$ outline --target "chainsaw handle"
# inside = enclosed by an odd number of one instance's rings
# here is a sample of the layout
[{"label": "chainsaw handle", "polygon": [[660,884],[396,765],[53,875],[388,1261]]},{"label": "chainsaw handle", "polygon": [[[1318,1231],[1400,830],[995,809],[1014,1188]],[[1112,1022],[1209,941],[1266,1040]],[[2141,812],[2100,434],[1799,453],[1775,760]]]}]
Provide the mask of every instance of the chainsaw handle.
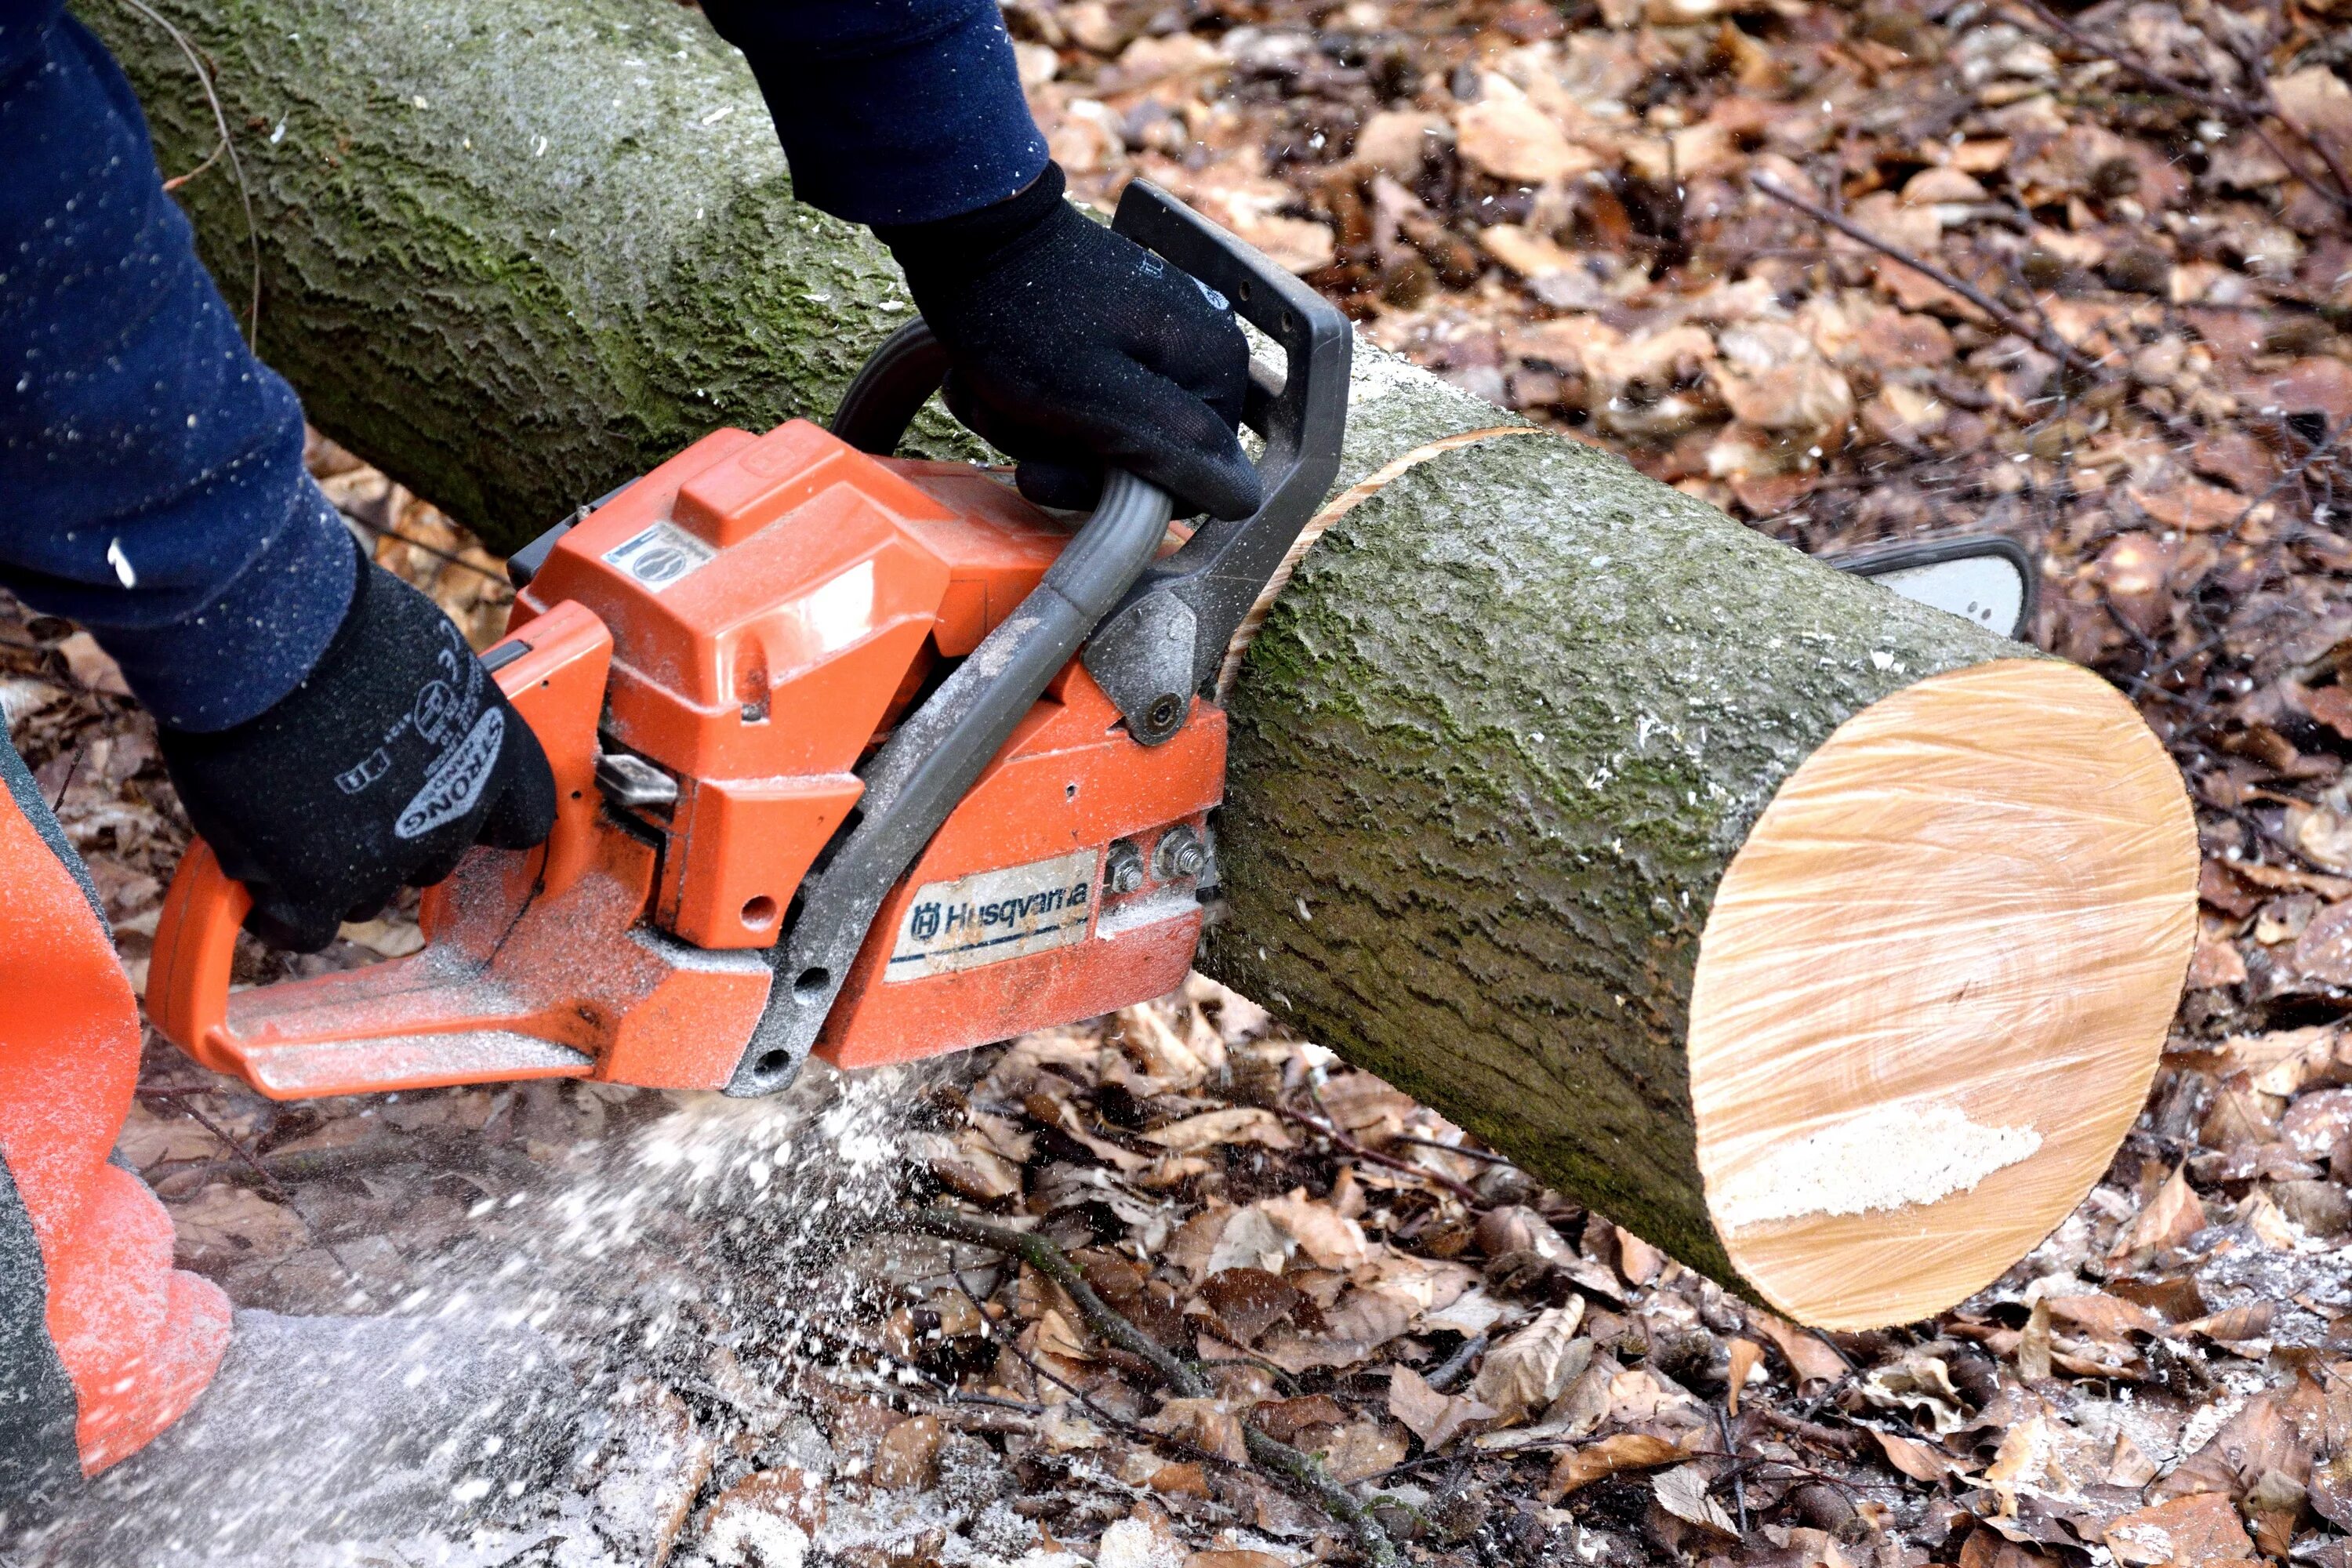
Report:
[{"label": "chainsaw handle", "polygon": [[[541,742],[557,784],[558,809],[537,878],[542,891],[557,891],[582,874],[592,854],[598,799],[593,785],[594,727],[612,646],[611,634],[590,610],[566,600],[488,650],[482,662]],[[195,837],[184,855],[159,916],[145,994],[150,1016],[159,1031],[209,1068],[233,1074],[240,1069],[224,1054],[236,938],[253,903],[249,890],[225,872],[210,845]]]},{"label": "chainsaw handle", "polygon": [[[1243,422],[1265,438],[1256,464],[1265,498],[1255,513],[1237,521],[1206,520],[1176,553],[1151,563],[1087,641],[1082,657],[1089,672],[1120,710],[1131,736],[1148,746],[1165,742],[1187,721],[1192,693],[1213,680],[1234,633],[1330,489],[1337,475],[1348,410],[1352,332],[1344,316],[1293,275],[1146,179],[1127,185],[1111,226],[1216,292],[1283,350],[1286,370],[1279,382],[1253,360]],[[887,457],[950,368],[947,351],[919,318],[892,335],[862,368],[837,406],[832,432],[860,450]]]}]

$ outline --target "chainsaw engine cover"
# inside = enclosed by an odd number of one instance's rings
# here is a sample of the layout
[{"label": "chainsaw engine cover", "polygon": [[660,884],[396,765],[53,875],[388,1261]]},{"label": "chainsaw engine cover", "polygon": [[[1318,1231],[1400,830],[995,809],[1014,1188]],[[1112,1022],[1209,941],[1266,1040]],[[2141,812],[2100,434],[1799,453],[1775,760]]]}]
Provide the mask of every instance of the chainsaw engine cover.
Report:
[{"label": "chainsaw engine cover", "polygon": [[[1030,505],[998,478],[963,465],[873,458],[801,420],[759,437],[721,429],[632,485],[562,535],[518,599],[514,636],[528,641],[534,618],[570,600],[596,616],[614,636],[599,740],[605,814],[658,853],[646,921],[663,933],[706,950],[765,949],[775,942],[797,889],[860,800],[858,765],[909,706],[1021,604],[1071,537],[1071,525]],[[1063,671],[947,819],[878,914],[829,1016],[818,1051],[845,1067],[912,1058],[1113,1009],[1172,988],[1188,969],[1200,929],[1199,858],[1159,854],[1162,837],[1180,832],[1201,843],[1223,785],[1223,715],[1203,703],[1171,744],[1141,746],[1080,664]],[[1115,853],[1144,869],[1104,887],[1104,864]]]}]

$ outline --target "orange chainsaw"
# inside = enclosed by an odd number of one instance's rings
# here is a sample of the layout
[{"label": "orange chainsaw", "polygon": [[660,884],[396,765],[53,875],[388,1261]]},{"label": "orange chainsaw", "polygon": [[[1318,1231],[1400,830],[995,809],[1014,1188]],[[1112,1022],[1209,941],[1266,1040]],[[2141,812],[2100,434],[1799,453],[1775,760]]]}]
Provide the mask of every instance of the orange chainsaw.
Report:
[{"label": "orange chainsaw", "polygon": [[1221,296],[1281,348],[1284,374],[1254,364],[1244,422],[1263,437],[1264,506],[1242,521],[1205,521],[1171,551],[1168,496],[1115,470],[1095,511],[1074,528],[975,467],[888,456],[946,373],[946,354],[920,321],[888,340],[845,393],[830,432],[797,419],[761,436],[722,428],[536,540],[509,563],[520,591],[509,633],[483,660],[542,743],[558,785],[557,824],[538,850],[476,849],[422,900],[423,950],[363,968],[232,991],[231,958],[249,899],[200,840],[184,856],[158,922],[146,1000],[157,1028],[198,1060],[278,1099],[562,1077],[760,1096],[789,1085],[812,1051],[845,1068],[909,1060],[1102,1014],[1172,989],[1192,963],[1214,864],[1207,818],[1222,799],[1226,733],[1213,686],[1230,637],[1333,482],[1346,416],[1350,335],[1343,317],[1296,279],[1146,182],[1132,183],[1113,226]]}]

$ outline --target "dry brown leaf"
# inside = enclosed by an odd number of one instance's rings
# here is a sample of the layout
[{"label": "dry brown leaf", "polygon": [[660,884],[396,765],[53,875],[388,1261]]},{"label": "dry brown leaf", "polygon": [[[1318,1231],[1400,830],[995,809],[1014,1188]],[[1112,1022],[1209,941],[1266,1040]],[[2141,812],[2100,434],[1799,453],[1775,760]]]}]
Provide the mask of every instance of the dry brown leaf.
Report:
[{"label": "dry brown leaf", "polygon": [[1871,1433],[1890,1463],[1904,1475],[1924,1481],[1933,1482],[1964,1468],[1960,1461],[1942,1448],[1917,1439],[1872,1428]]},{"label": "dry brown leaf", "polygon": [[1082,1331],[1058,1310],[1048,1306],[1041,1313],[1032,1330],[1034,1349],[1039,1352],[1076,1361],[1092,1361],[1096,1353]]},{"label": "dry brown leaf", "polygon": [[1236,1463],[1246,1463],[1246,1447],[1242,1429],[1242,1413],[1229,1401],[1220,1398],[1171,1398],[1154,1414],[1138,1423],[1146,1429],[1177,1438],[1208,1453]]},{"label": "dry brown leaf", "polygon": [[1274,1113],[1258,1107],[1231,1107],[1190,1117],[1142,1133],[1144,1139],[1179,1154],[1221,1144],[1251,1143],[1282,1151],[1295,1147],[1295,1141]]},{"label": "dry brown leaf", "polygon": [[1626,1432],[1561,1453],[1538,1497],[1549,1504],[1591,1483],[1624,1470],[1651,1468],[1673,1463],[1685,1457],[1683,1448],[1672,1440],[1646,1434]]},{"label": "dry brown leaf", "polygon": [[1402,1430],[1391,1424],[1372,1419],[1360,1419],[1328,1431],[1328,1438],[1312,1446],[1334,1478],[1345,1484],[1383,1472],[1404,1461],[1409,1448]]},{"label": "dry brown leaf", "polygon": [[1961,1396],[1951,1382],[1948,1367],[1940,1357],[1920,1351],[1912,1351],[1866,1372],[1858,1386],[1864,1399],[1879,1407],[1927,1417],[1939,1436],[1957,1430],[1966,1421]]},{"label": "dry brown leaf", "polygon": [[303,1245],[308,1232],[296,1213],[254,1188],[215,1182],[192,1198],[172,1205],[175,1261],[183,1268],[215,1268],[236,1262],[280,1258]]},{"label": "dry brown leaf", "polygon": [[2107,1525],[2104,1540],[2122,1568],[2200,1568],[2252,1559],[2255,1550],[2228,1497],[2211,1492],[2179,1497],[2123,1516]]},{"label": "dry brown leaf", "polygon": [[1764,1351],[1756,1342],[1743,1338],[1733,1339],[1728,1348],[1728,1362],[1727,1402],[1728,1414],[1738,1415],[1742,1390],[1762,1363]]},{"label": "dry brown leaf", "polygon": [[2188,1183],[2185,1163],[2163,1184],[2132,1223],[2122,1230],[2110,1252],[2110,1260],[2119,1260],[2139,1251],[2153,1251],[2179,1245],[2204,1226],[2206,1220],[2201,1202]]},{"label": "dry brown leaf", "polygon": [[1296,1250],[1296,1240],[1268,1215],[1261,1204],[1228,1213],[1198,1270],[1202,1276],[1235,1268],[1253,1268],[1280,1274]]},{"label": "dry brown leaf", "polygon": [[2050,1305],[2046,1299],[2034,1302],[2013,1353],[2019,1374],[2029,1383],[2044,1382],[2052,1376],[2053,1340]]},{"label": "dry brown leaf", "polygon": [[875,1485],[886,1490],[917,1489],[929,1486],[936,1477],[938,1457],[948,1431],[935,1415],[923,1415],[898,1424],[883,1434],[876,1451],[870,1474]]},{"label": "dry brown leaf", "polygon": [[1474,1397],[1498,1411],[1505,1421],[1521,1421],[1529,1412],[1542,1409],[1565,1392],[1584,1365],[1570,1353],[1584,1310],[1580,1296],[1563,1307],[1546,1310],[1527,1326],[1488,1350],[1470,1391]]},{"label": "dry brown leaf", "polygon": [[1448,1395],[1434,1389],[1412,1368],[1399,1366],[1391,1372],[1387,1404],[1388,1410],[1434,1453],[1467,1428],[1498,1417],[1502,1413],[1471,1395]]},{"label": "dry brown leaf", "polygon": [[1305,1298],[1276,1275],[1259,1268],[1244,1267],[1220,1270],[1201,1282],[1198,1300],[1188,1311],[1206,1313],[1219,1331],[1238,1344],[1248,1345],[1276,1323],[1288,1317]]},{"label": "dry brown leaf", "polygon": [[1256,1206],[1297,1244],[1298,1248],[1319,1268],[1347,1271],[1360,1267],[1369,1259],[1370,1248],[1360,1225],[1340,1215],[1331,1205],[1309,1198],[1302,1187],[1280,1198],[1265,1200]]},{"label": "dry brown leaf", "polygon": [[1454,123],[1457,151],[1465,163],[1504,180],[1536,184],[1571,178],[1601,169],[1601,158],[1570,140],[1563,131],[1515,85],[1498,75],[1485,76],[1477,100],[1456,110]]},{"label": "dry brown leaf", "polygon": [[1662,1509],[1677,1519],[1723,1538],[1737,1540],[1739,1531],[1730,1513],[1712,1496],[1710,1479],[1704,1467],[1688,1463],[1653,1478],[1653,1493]]},{"label": "dry brown leaf", "polygon": [[1758,1308],[1748,1312],[1748,1323],[1769,1338],[1793,1369],[1800,1387],[1817,1381],[1833,1382],[1846,1375],[1847,1364],[1838,1353],[1816,1336]]},{"label": "dry brown leaf", "polygon": [[2128,1334],[2160,1335],[2165,1331],[2163,1322],[2146,1308],[2095,1290],[2083,1295],[2043,1298],[2050,1318],[2091,1333],[2098,1338],[2122,1342]]}]

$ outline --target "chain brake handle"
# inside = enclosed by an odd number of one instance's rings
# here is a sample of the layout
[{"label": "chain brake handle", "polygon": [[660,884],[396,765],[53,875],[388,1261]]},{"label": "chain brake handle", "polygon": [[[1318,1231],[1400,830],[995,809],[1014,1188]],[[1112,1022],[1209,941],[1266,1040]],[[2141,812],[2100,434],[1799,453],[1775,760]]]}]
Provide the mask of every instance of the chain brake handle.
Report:
[{"label": "chain brake handle", "polygon": [[1243,421],[1265,440],[1256,463],[1265,493],[1259,510],[1244,519],[1203,521],[1180,550],[1152,564],[1097,629],[1082,655],[1087,668],[1123,715],[1131,736],[1148,746],[1163,742],[1181,730],[1194,692],[1206,692],[1222,665],[1229,641],[1328,492],[1338,471],[1347,417],[1352,333],[1345,316],[1286,269],[1148,181],[1136,178],[1122,195],[1112,226],[1216,292],[1281,350],[1286,366],[1279,382],[1254,358]]}]

